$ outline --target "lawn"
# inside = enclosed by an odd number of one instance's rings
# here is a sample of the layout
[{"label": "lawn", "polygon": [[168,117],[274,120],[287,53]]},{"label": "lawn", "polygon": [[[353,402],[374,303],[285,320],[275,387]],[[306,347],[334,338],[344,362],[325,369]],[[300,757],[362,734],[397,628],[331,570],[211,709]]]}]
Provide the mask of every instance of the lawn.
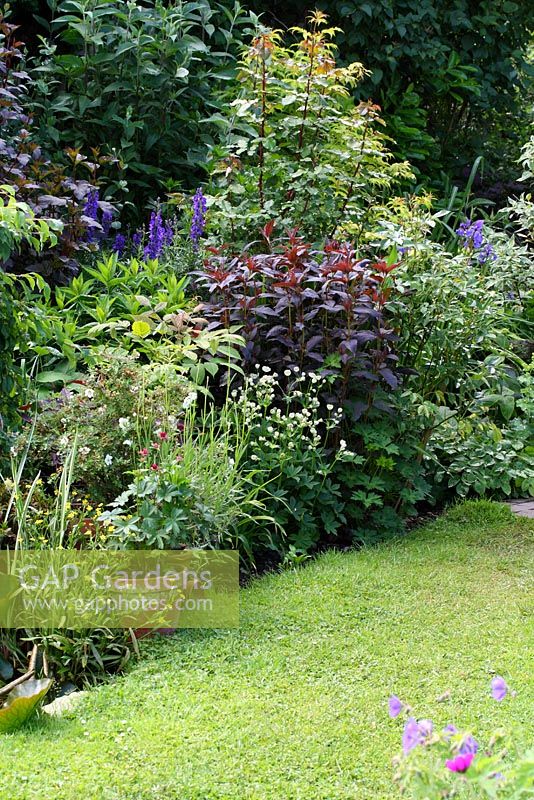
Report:
[{"label": "lawn", "polygon": [[[512,517],[505,507],[482,502],[462,506],[395,543],[352,553],[328,553],[299,570],[265,576],[242,592],[241,630],[216,632],[182,632],[173,639],[146,643],[144,660],[127,675],[92,692],[76,715],[58,720],[39,719],[20,732],[1,738],[0,800],[97,798],[101,800],[338,800],[356,798],[379,800],[397,797],[391,786],[391,757],[398,751],[402,721],[388,719],[387,698],[392,691],[410,703],[418,716],[473,729],[481,738],[495,727],[516,725],[525,744],[534,732],[532,720],[534,521]],[[491,699],[489,688],[493,673],[501,674],[518,693],[499,704]],[[451,699],[438,703],[438,697],[449,690]]]}]

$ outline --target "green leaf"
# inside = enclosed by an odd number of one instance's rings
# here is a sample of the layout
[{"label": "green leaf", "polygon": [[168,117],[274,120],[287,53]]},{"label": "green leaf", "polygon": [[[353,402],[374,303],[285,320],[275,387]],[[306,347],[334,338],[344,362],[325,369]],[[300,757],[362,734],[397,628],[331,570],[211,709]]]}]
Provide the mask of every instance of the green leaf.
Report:
[{"label": "green leaf", "polygon": [[9,694],[3,706],[0,707],[0,733],[6,733],[14,730],[20,727],[34,712],[38,703],[42,700],[49,690],[53,682],[52,679],[45,679],[39,680],[31,679],[14,688]]},{"label": "green leaf", "polygon": [[510,420],[514,414],[515,406],[515,400],[513,395],[505,395],[500,398],[499,403],[500,409],[503,416],[506,420]]}]

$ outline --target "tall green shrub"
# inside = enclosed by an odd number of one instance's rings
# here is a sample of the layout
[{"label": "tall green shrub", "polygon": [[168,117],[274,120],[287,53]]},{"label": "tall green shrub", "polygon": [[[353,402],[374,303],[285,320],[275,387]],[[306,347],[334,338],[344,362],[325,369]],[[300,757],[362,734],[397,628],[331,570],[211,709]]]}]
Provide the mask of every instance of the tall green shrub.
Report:
[{"label": "tall green shrub", "polygon": [[232,77],[235,46],[249,17],[237,1],[231,9],[208,1],[167,3],[160,0],[116,2],[105,0],[66,0],[58,4],[48,39],[41,49],[41,62],[34,72],[34,111],[40,122],[40,139],[61,148],[67,145],[81,148],[100,147],[101,151],[112,154],[117,161],[109,167],[110,189],[116,198],[130,203],[130,211],[135,214],[149,199],[187,183],[211,136],[211,128],[203,123],[213,103],[213,87]]},{"label": "tall green shrub", "polygon": [[208,216],[208,231],[234,245],[257,239],[262,225],[270,224],[266,237],[270,240],[273,230],[270,221],[275,220],[287,229],[296,228],[308,239],[318,242],[332,236],[359,238],[365,226],[369,210],[377,200],[386,198],[397,181],[411,176],[409,165],[392,161],[378,108],[370,102],[355,103],[351,91],[367,73],[359,61],[342,68],[336,64],[337,49],[333,41],[336,29],[329,27],[326,15],[318,12],[310,15],[307,28],[296,28],[286,37],[280,31],[259,27],[240,61],[239,82],[233,82],[224,96],[226,113],[217,117],[222,133],[217,145],[211,148],[208,164],[211,198]]}]

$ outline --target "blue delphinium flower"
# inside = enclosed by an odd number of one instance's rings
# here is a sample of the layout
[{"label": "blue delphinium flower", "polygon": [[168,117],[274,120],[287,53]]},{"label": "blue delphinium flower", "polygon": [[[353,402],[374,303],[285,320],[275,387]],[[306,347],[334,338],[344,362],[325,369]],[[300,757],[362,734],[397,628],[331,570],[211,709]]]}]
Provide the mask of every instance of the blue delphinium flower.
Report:
[{"label": "blue delphinium flower", "polygon": [[203,196],[202,189],[199,187],[193,197],[193,213],[190,230],[190,237],[193,243],[194,250],[197,250],[199,241],[204,231],[205,225],[205,216],[207,208],[207,202],[205,197]]},{"label": "blue delphinium flower", "polygon": [[112,252],[116,253],[120,256],[122,255],[125,249],[126,245],[126,238],[122,233],[118,233],[115,237],[112,247]]},{"label": "blue delphinium flower", "polygon": [[148,242],[144,249],[145,260],[156,259],[160,256],[165,243],[165,229],[162,220],[161,213],[159,210],[155,212],[152,212],[149,225]]}]

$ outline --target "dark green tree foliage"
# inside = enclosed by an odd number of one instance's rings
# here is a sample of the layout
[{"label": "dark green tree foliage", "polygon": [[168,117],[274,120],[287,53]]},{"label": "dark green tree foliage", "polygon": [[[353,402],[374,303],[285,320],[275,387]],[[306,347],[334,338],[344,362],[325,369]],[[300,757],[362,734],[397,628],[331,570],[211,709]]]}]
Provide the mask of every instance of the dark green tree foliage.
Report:
[{"label": "dark green tree foliage", "polygon": [[[441,163],[469,163],[474,153],[479,154],[482,140],[491,136],[495,154],[502,158],[502,152],[522,136],[516,121],[523,111],[519,90],[529,84],[533,69],[526,63],[525,55],[534,27],[534,0],[361,0],[318,0],[317,5],[329,14],[331,23],[342,28],[338,40],[342,57],[346,62],[361,60],[374,74],[356,89],[361,99],[371,98],[383,107],[390,133],[397,143],[396,156],[418,161],[424,169],[437,169]],[[260,0],[253,0],[254,9],[271,14],[278,26],[281,20],[290,24],[300,21],[309,9],[309,4],[302,0],[290,4],[277,0],[267,8]]]},{"label": "dark green tree foliage", "polygon": [[139,210],[147,201],[190,182],[192,171],[202,156],[213,131],[202,121],[211,114],[213,88],[233,76],[234,51],[249,17],[237,3],[231,9],[203,0],[188,3],[142,2],[99,2],[95,0],[67,0],[58,5],[57,14],[50,24],[50,35],[41,50],[41,63],[34,71],[34,112],[40,123],[40,139],[61,149],[68,145],[83,148],[96,147],[115,156],[116,162],[109,169],[111,194],[120,201],[128,201]]}]

